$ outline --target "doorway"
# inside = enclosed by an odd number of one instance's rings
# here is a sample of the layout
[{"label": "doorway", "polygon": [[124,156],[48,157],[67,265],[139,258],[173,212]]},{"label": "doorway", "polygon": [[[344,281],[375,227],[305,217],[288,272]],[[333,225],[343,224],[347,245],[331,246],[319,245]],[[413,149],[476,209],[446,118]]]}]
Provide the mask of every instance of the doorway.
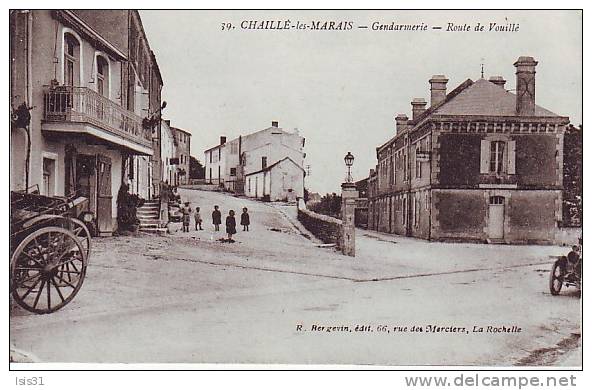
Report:
[{"label": "doorway", "polygon": [[111,235],[113,231],[112,208],[111,175],[111,159],[105,156],[97,155],[97,224],[99,235]]},{"label": "doorway", "polygon": [[505,207],[505,198],[502,196],[491,196],[489,203],[489,239],[504,239],[504,229]]},{"label": "doorway", "polygon": [[43,157],[43,194],[47,196],[55,196],[56,192],[56,163],[55,159]]}]

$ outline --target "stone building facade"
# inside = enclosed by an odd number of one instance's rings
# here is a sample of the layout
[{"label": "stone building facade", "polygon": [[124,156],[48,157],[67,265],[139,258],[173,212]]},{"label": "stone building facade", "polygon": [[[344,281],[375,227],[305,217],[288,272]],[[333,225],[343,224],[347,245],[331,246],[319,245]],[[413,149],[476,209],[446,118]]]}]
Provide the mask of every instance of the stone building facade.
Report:
[{"label": "stone building facade", "polygon": [[144,126],[144,120],[160,108],[162,82],[156,61],[143,29],[139,13],[133,10],[10,10],[10,103],[14,114],[23,105],[30,108],[30,121],[26,127],[16,121],[11,123],[10,140],[10,188],[17,191],[32,190],[51,196],[84,196],[89,199],[88,208],[95,216],[96,229],[100,234],[109,235],[117,226],[117,193],[123,184],[129,185],[130,190],[146,198],[152,195],[152,183],[153,129]]},{"label": "stone building facade", "polygon": [[370,173],[368,180],[369,214],[369,229],[432,240],[469,241],[511,243],[552,243],[562,221],[563,133],[570,119],[555,114],[535,104],[535,71],[537,63],[532,57],[520,57],[514,64],[516,71],[516,95],[505,89],[505,80],[499,76],[473,81],[469,79],[447,94],[446,86],[448,81],[442,74],[430,79],[431,100],[429,108],[425,99],[412,99],[412,119],[401,113],[396,118],[396,135],[376,149],[378,164]]}]

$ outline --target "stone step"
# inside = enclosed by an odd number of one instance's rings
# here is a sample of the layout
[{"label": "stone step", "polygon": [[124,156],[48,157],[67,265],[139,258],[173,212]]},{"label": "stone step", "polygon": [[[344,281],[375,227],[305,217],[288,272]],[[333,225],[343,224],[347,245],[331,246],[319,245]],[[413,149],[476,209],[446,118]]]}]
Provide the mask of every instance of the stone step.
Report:
[{"label": "stone step", "polygon": [[158,210],[159,208],[159,206],[149,206],[143,205],[145,206],[142,206],[136,209],[139,210]]},{"label": "stone step", "polygon": [[148,223],[152,224],[154,223],[158,223],[160,222],[158,218],[138,218],[141,224]]},{"label": "stone step", "polygon": [[167,228],[153,227],[140,227],[140,231],[148,233],[165,234],[167,233]]},{"label": "stone step", "polygon": [[137,215],[148,216],[158,216],[160,212],[156,211],[138,210],[137,210]]},{"label": "stone step", "polygon": [[146,228],[161,227],[159,223],[157,222],[148,222],[144,223],[140,222],[140,229]]},{"label": "stone step", "polygon": [[145,204],[143,205],[137,208],[140,208],[138,209],[145,208],[150,208],[150,209],[154,208],[158,208],[161,206],[158,204]]}]

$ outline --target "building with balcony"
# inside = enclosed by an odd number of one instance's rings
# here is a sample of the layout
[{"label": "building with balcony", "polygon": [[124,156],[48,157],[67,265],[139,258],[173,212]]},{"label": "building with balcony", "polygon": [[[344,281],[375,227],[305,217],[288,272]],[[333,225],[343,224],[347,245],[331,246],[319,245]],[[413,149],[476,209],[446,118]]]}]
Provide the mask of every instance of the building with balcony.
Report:
[{"label": "building with balcony", "polygon": [[430,108],[424,99],[412,99],[412,119],[400,113],[396,118],[396,135],[376,149],[378,164],[368,177],[369,229],[434,240],[472,241],[510,243],[552,243],[562,219],[563,135],[569,120],[535,104],[535,70],[537,63],[532,57],[520,57],[514,64],[516,71],[516,94],[505,89],[505,79],[499,76],[473,81],[469,79],[447,94],[447,78],[439,74],[428,81],[431,86]]},{"label": "building with balcony", "polygon": [[[278,122],[273,121],[271,127],[227,141],[225,136],[220,137],[220,144],[204,151],[205,157],[205,174],[207,182],[219,185],[229,191],[243,194],[256,198],[268,198],[272,200],[295,199],[304,195],[304,180],[305,172],[303,168],[305,154],[303,150],[305,145],[305,138],[299,135],[298,129],[290,132],[278,127]],[[279,175],[273,183],[268,180]]]},{"label": "building with balcony", "polygon": [[130,191],[147,198],[153,196],[152,165],[154,127],[147,124],[160,107],[162,81],[137,11],[129,10],[44,10],[16,11],[10,12],[11,104],[14,109],[23,104],[30,108],[30,120],[27,125],[12,123],[10,140],[11,190],[38,189],[41,194],[65,196],[76,195],[88,197],[88,209],[95,214],[97,231],[108,236],[117,226],[116,195],[123,184],[129,185]]}]

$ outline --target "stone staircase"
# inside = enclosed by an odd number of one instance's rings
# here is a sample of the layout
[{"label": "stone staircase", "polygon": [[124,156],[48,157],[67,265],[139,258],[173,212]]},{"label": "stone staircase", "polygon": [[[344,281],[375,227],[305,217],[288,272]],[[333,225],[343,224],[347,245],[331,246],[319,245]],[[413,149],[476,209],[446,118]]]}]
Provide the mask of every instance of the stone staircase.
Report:
[{"label": "stone staircase", "polygon": [[144,204],[137,209],[137,216],[140,221],[140,225],[139,230],[143,232],[162,234],[164,234],[168,231],[164,224],[160,223],[159,217],[159,213],[160,203],[159,198],[154,200],[146,200]]}]

